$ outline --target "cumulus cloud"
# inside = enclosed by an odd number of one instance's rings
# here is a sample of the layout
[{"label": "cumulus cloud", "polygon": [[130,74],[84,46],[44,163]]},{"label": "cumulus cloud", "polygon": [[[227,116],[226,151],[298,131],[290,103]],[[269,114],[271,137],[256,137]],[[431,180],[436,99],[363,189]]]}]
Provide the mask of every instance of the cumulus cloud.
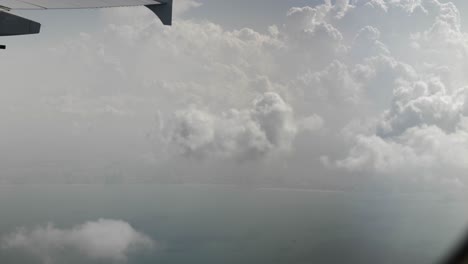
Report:
[{"label": "cumulus cloud", "polygon": [[192,0],[182,0],[180,1],[174,1],[174,13],[175,15],[179,15],[193,8],[196,8],[201,6],[203,4],[198,1]]},{"label": "cumulus cloud", "polygon": [[463,111],[466,104],[465,100],[466,88],[462,88],[454,92],[449,92],[444,85],[439,79],[433,79],[426,82],[421,81],[410,84],[405,84],[395,89],[395,94],[391,108],[384,115],[377,129],[377,134],[383,137],[388,137],[402,134],[408,129],[414,127],[419,127],[425,125],[429,126],[433,125],[449,133],[454,132],[464,115]]},{"label": "cumulus cloud", "polygon": [[[185,20],[179,15],[172,28],[162,27],[150,12],[144,14],[125,9],[125,15],[120,11],[106,10],[102,12],[106,25],[95,32],[76,36],[47,50],[37,61],[47,60],[51,66],[45,67],[29,66],[30,56],[20,64],[16,56],[3,55],[7,65],[27,74],[41,86],[31,91],[20,87],[30,87],[28,80],[16,74],[4,76],[2,81],[15,86],[4,95],[29,101],[12,105],[4,99],[0,105],[6,109],[3,113],[17,113],[25,109],[48,117],[53,113],[63,119],[81,118],[92,119],[103,128],[112,117],[112,130],[95,132],[94,136],[107,138],[122,134],[130,137],[113,141],[112,146],[123,145],[121,152],[129,152],[128,145],[136,146],[134,157],[154,151],[159,160],[183,167],[185,159],[179,156],[218,160],[251,160],[252,170],[261,173],[263,165],[258,158],[279,157],[280,162],[269,164],[273,172],[286,175],[314,171],[307,180],[311,182],[323,175],[363,172],[374,175],[413,171],[422,168],[444,177],[449,171],[460,176],[459,171],[467,166],[463,150],[466,134],[468,71],[467,49],[468,37],[461,24],[462,16],[456,5],[450,1],[427,0],[415,1],[344,1],[324,1],[320,4],[290,8],[276,24],[261,32],[250,28],[226,29],[222,24]],[[148,150],[146,142],[135,144],[120,144],[125,140],[135,140],[145,128],[150,130],[156,113],[161,116],[157,147]],[[195,1],[179,2],[182,9],[199,6]],[[23,95],[31,93],[41,99],[36,102]],[[65,72],[52,81],[43,77]],[[36,117],[43,123],[48,119]],[[276,153],[289,153],[280,157]]]},{"label": "cumulus cloud", "polygon": [[350,155],[345,159],[337,162],[338,166],[353,170],[363,171],[372,170],[386,174],[396,172],[412,172],[416,173],[421,169],[431,169],[439,173],[449,168],[456,169],[466,169],[468,166],[467,153],[468,141],[466,127],[457,129],[454,133],[448,133],[436,126],[430,126],[424,125],[424,126],[407,130],[396,138],[389,140],[373,135],[369,136],[358,136],[355,146],[351,150]]},{"label": "cumulus cloud", "polygon": [[[312,67],[295,82],[301,89],[309,104],[320,105],[315,98],[319,98],[327,104],[336,105],[332,108],[321,106],[314,110],[323,116],[327,124],[340,130],[338,137],[345,135],[341,154],[333,154],[339,156],[348,153],[345,158],[339,158],[332,164],[349,171],[365,171],[376,174],[415,172],[419,169],[427,169],[440,176],[444,170],[460,175],[460,170],[466,167],[466,160],[454,156],[465,154],[465,85],[468,79],[460,74],[466,69],[466,34],[461,30],[460,13],[452,2],[426,1],[411,2],[399,1],[355,1],[350,3],[346,1],[334,5],[329,2],[313,8],[292,9],[290,16],[299,16],[294,19],[296,27],[311,28],[319,21],[332,25],[343,36],[337,39],[340,46],[347,47],[340,53],[334,52],[329,64],[318,70]],[[337,111],[350,114],[351,123],[361,120],[370,120],[370,126],[357,129],[344,119],[336,118]],[[390,28],[390,21],[397,23],[404,21],[406,26],[397,32]],[[323,114],[323,109],[332,110],[332,115]],[[453,143],[463,147],[449,148]],[[327,167],[329,158],[322,158]]]},{"label": "cumulus cloud", "polygon": [[30,230],[22,228],[2,238],[2,248],[8,250],[22,250],[42,260],[44,264],[52,263],[56,263],[62,258],[64,253],[69,252],[73,252],[82,257],[84,261],[88,259],[103,261],[125,262],[130,251],[153,249],[157,243],[147,236],[135,230],[131,225],[124,221],[116,220],[101,219],[93,222],[87,222],[69,229],[63,229],[57,228],[50,224],[46,226],[40,226]]},{"label": "cumulus cloud", "polygon": [[465,107],[466,103],[466,88],[462,88],[450,93],[439,79],[433,79],[426,82],[420,81],[409,84],[405,84],[396,88],[391,108],[382,115],[381,119],[377,121],[375,132],[368,134],[358,134],[348,157],[337,162],[338,166],[352,170],[373,171],[384,173],[391,171],[408,172],[416,172],[420,169],[432,169],[440,173],[444,171],[459,174],[461,169],[465,169],[468,164],[465,158],[468,154],[467,149],[467,132]]},{"label": "cumulus cloud", "polygon": [[168,131],[168,143],[176,145],[184,155],[197,157],[234,157],[241,160],[250,160],[269,155],[274,152],[289,150],[297,132],[297,125],[291,107],[276,93],[267,92],[255,99],[250,109],[231,109],[220,114],[215,114],[194,107],[176,112]]}]

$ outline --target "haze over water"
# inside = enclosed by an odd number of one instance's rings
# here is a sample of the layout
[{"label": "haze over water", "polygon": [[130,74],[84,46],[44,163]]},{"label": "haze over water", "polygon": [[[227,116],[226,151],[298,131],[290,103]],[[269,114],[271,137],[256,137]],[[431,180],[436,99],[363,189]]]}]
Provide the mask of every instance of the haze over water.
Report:
[{"label": "haze over water", "polygon": [[[467,225],[468,213],[465,196],[442,196],[430,193],[390,195],[281,189],[261,189],[224,186],[193,185],[23,185],[13,186],[0,186],[0,235],[4,237],[21,227],[29,230],[53,222],[55,228],[65,230],[84,223],[101,219],[113,219],[127,222],[136,230],[154,240],[157,246],[150,250],[129,251],[126,262],[135,264],[146,263],[266,263],[434,263],[458,238]],[[21,248],[10,250],[3,248],[0,252],[0,262],[6,264],[23,263],[45,263],[37,256]],[[75,252],[63,250],[58,255],[50,251],[50,263],[120,263],[119,261],[88,258]]]}]

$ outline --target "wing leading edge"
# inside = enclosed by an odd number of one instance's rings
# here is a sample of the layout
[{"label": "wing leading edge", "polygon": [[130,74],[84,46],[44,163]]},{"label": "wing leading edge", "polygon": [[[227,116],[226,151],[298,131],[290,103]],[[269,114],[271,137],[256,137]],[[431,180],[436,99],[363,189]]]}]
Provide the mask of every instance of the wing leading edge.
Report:
[{"label": "wing leading edge", "polygon": [[[25,1],[21,0],[0,0],[0,10],[5,10],[0,12],[0,36],[8,36],[34,34],[39,33],[41,25],[34,21],[11,14],[5,11],[16,10],[34,10],[57,9],[73,9],[96,8],[112,7],[133,6],[145,6],[158,16],[164,25],[172,25],[172,18],[173,0],[29,0]],[[0,49],[4,49],[4,46],[0,45]]]},{"label": "wing leading edge", "polygon": [[164,3],[164,1],[152,0],[0,0],[0,6],[4,6],[11,10],[32,10],[55,9],[69,9],[92,8],[116,7],[125,6],[139,6]]}]

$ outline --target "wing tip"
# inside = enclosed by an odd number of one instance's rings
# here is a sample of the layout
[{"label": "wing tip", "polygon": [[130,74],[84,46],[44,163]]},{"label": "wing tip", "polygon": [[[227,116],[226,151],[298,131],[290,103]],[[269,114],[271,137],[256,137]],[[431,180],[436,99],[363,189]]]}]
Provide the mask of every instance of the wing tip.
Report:
[{"label": "wing tip", "polygon": [[149,5],[145,6],[150,9],[153,13],[155,13],[164,25],[171,26],[172,24],[173,3],[173,0],[165,0],[160,2],[160,4]]},{"label": "wing tip", "polygon": [[0,11],[0,36],[10,36],[21,35],[38,34],[41,28],[41,24],[37,22],[6,12]]}]

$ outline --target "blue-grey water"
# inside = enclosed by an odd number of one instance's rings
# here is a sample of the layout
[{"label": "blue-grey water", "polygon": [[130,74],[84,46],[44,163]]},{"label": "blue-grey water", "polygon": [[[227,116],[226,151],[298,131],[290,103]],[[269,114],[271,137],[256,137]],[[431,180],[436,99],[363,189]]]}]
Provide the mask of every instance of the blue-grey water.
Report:
[{"label": "blue-grey water", "polygon": [[[221,186],[147,185],[83,185],[15,186],[0,186],[0,236],[10,233],[18,227],[30,228],[52,222],[59,228],[66,228],[102,218],[123,220],[129,223],[136,229],[164,245],[159,250],[129,255],[127,263],[198,263],[209,264],[250,263],[261,264],[288,263],[435,263],[460,236],[468,224],[468,209],[466,196],[461,195],[415,194],[399,194],[387,195],[277,189],[262,189]],[[42,263],[40,260],[21,252],[4,249],[0,249],[0,263]],[[76,256],[68,263],[92,263]]]}]

